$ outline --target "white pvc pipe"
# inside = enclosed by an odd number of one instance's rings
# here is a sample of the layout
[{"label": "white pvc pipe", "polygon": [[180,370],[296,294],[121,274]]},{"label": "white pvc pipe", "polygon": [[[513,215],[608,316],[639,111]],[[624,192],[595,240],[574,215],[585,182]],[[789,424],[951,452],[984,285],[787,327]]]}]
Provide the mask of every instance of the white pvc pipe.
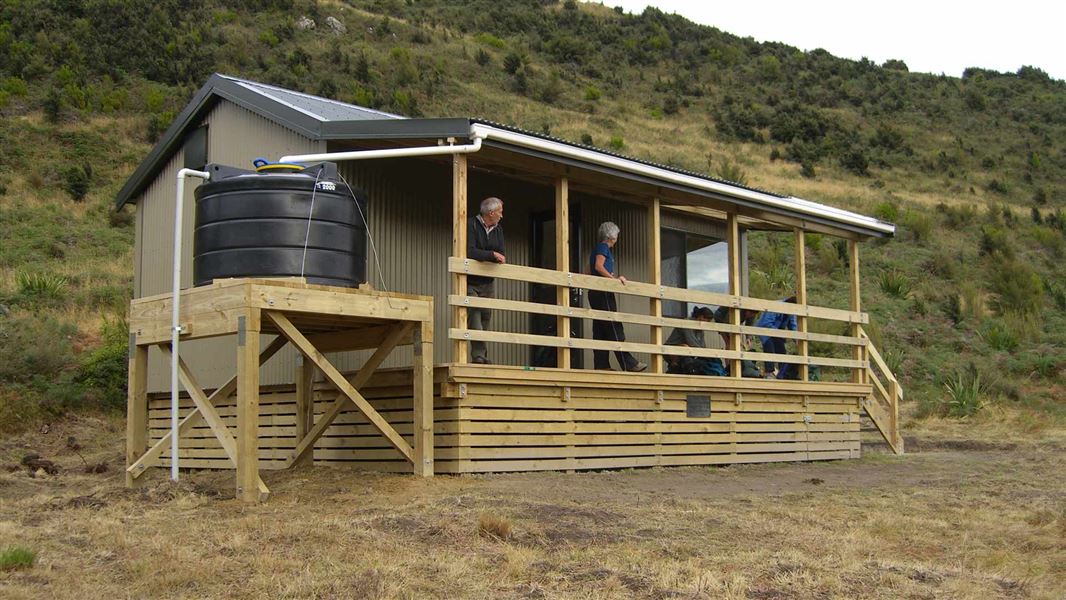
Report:
[{"label": "white pvc pipe", "polygon": [[481,149],[483,136],[472,134],[473,142],[465,145],[446,145],[370,150],[359,150],[283,156],[278,160],[282,163],[302,163],[324,161],[341,162],[339,161],[439,155],[475,153]]},{"label": "white pvc pipe", "polygon": [[185,179],[190,176],[209,181],[211,175],[207,172],[184,168],[177,173],[177,188],[176,192],[173,255],[172,310],[171,369],[171,480],[178,481],[179,475],[179,461],[178,457],[179,441],[179,380],[178,373],[180,325],[179,320],[180,293],[181,277],[182,225]]}]

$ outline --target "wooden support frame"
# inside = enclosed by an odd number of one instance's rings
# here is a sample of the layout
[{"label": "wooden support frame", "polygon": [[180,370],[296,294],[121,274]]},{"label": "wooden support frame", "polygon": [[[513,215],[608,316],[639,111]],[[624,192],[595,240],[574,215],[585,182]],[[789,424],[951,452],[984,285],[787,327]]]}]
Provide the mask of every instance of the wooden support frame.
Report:
[{"label": "wooden support frame", "polygon": [[[468,160],[466,154],[454,154],[453,159],[453,232],[452,255],[462,260],[467,259],[468,184]],[[460,365],[469,361],[469,343],[465,340],[454,340],[452,344],[452,361]],[[468,315],[466,307],[458,306],[452,308],[452,327],[466,329]],[[467,275],[461,272],[452,274],[452,289],[455,294],[467,295]]]},{"label": "wooden support frame", "polygon": [[[740,255],[740,237],[738,217],[734,211],[727,214],[728,284],[729,294],[735,297],[740,296],[741,292]],[[730,306],[729,313],[730,324],[738,328],[741,323],[741,309],[739,305]],[[737,378],[742,377],[742,360],[738,357],[730,361],[730,376]],[[741,333],[732,333],[730,337],[729,348],[735,352],[741,351],[742,347]]]},{"label": "wooden support frame", "polygon": [[[850,239],[847,243],[850,281],[850,309],[854,312],[860,312],[861,306],[859,249],[858,242]],[[853,381],[857,383],[867,383],[865,369],[853,371],[852,376]],[[853,352],[856,361],[866,361],[865,347],[856,347]],[[851,334],[855,337],[861,337],[861,325],[854,322],[851,326]]]},{"label": "wooden support frame", "polygon": [[[270,492],[259,475],[260,366],[289,342],[299,349],[304,359],[296,368],[295,432],[302,444],[286,466],[311,458],[309,450],[339,412],[353,404],[413,466],[415,474],[433,476],[433,317],[432,298],[314,285],[288,280],[234,279],[183,291],[181,322],[188,325],[187,339],[236,334],[237,373],[208,397],[183,357],[178,360],[179,376],[194,406],[178,424],[178,435],[193,434],[193,427],[203,420],[229,460],[235,465],[237,498],[253,503],[265,499]],[[148,347],[156,344],[169,357],[170,343],[159,336],[169,319],[170,294],[134,300],[130,309],[129,402],[127,421],[127,485],[136,485],[149,467],[157,466],[173,440],[170,430],[146,450],[148,429],[146,384]],[[414,449],[358,392],[393,348],[410,342],[416,346],[415,375],[412,379],[415,420]],[[378,348],[350,383],[324,356],[322,352],[369,348]],[[318,423],[312,423],[314,407],[313,376],[317,368],[340,393],[333,406]],[[236,429],[225,420],[215,405],[235,394]],[[279,334],[260,351],[262,335]],[[303,335],[300,322],[313,329],[314,335]],[[232,420],[234,408],[229,407],[226,418]],[[189,462],[194,468],[198,462],[194,456]]]},{"label": "wooden support frame", "polygon": [[[336,367],[331,364],[289,320],[283,313],[276,311],[265,311],[266,316],[277,325],[283,335],[300,350],[307,359],[314,363],[330,383],[340,391],[340,397],[334,402],[341,407],[348,402],[354,404],[380,433],[402,454],[409,460],[413,460],[413,449],[358,391],[356,386],[345,378]],[[339,407],[336,411],[328,411],[301,442],[293,453],[292,462],[298,460],[303,452],[306,452],[321,435],[340,411]],[[369,370],[365,364],[356,381],[365,382],[380,363],[396,345],[397,341],[411,325],[406,323],[397,326],[395,336],[390,336],[391,345],[379,347],[380,357]],[[314,440],[308,439],[314,434]]]},{"label": "wooden support frame", "polygon": [[[126,467],[134,465],[147,450],[148,418],[147,375],[148,347],[136,345],[136,334],[131,333],[129,343],[128,372],[128,397]],[[137,475],[127,470],[125,478],[127,487],[133,487],[137,481]]]},{"label": "wooden support frame", "polygon": [[[661,210],[660,199],[655,197],[649,206],[647,219],[649,244],[648,269],[650,283],[655,286],[661,286]],[[655,373],[664,373],[664,363],[662,354],[652,354],[650,361],[650,372]],[[649,312],[652,317],[662,317],[662,298],[654,297],[649,300]],[[653,325],[650,330],[651,344],[658,346],[663,346],[663,331],[661,326]]]},{"label": "wooden support frame", "polygon": [[[808,300],[807,295],[805,249],[805,233],[803,229],[795,228],[795,261],[796,303],[800,306],[807,306]],[[809,353],[808,340],[800,338],[797,342],[797,348],[799,356],[806,358]],[[806,334],[808,330],[808,318],[804,315],[798,315],[797,320],[797,329],[799,333]],[[809,366],[805,363],[800,363],[799,372],[801,381],[809,381]]]},{"label": "wooden support frame", "polygon": [[[556,261],[557,270],[567,274],[570,270],[569,193],[568,178],[558,178],[555,183]],[[567,315],[561,314],[557,317],[557,331],[563,340],[570,340],[570,320]],[[557,355],[557,364],[559,368],[571,368],[571,356],[568,345],[558,348]],[[570,306],[570,287],[556,287],[557,305],[565,309]]]}]

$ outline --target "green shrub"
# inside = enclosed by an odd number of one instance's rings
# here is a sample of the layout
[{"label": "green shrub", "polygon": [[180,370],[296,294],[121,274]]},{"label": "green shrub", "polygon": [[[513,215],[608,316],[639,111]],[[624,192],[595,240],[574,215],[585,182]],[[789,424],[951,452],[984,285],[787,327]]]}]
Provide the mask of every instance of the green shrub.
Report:
[{"label": "green shrub", "polygon": [[620,136],[612,136],[609,141],[608,146],[612,149],[618,151],[622,151],[625,147],[624,139]]},{"label": "green shrub", "polygon": [[720,179],[742,185],[747,185],[748,181],[747,174],[743,168],[736,162],[726,158],[719,162],[716,172],[716,176]]},{"label": "green shrub", "polygon": [[64,185],[64,189],[73,200],[78,201],[82,201],[88,193],[91,181],[91,177],[89,171],[84,167],[71,166],[64,170],[63,175]]},{"label": "green shrub", "polygon": [[36,558],[36,554],[30,549],[23,546],[10,546],[0,551],[0,571],[6,571],[29,568],[34,565]]},{"label": "green shrub", "polygon": [[581,143],[587,146],[590,146],[594,145],[594,140],[591,134],[586,132],[581,135]]},{"label": "green shrub", "polygon": [[590,86],[586,87],[586,88],[584,97],[586,101],[590,101],[594,102],[600,100],[602,96],[602,91],[595,86]]},{"label": "green shrub", "polygon": [[1014,251],[1005,231],[992,225],[983,225],[981,228],[981,237],[979,243],[979,250],[980,254],[992,257],[1009,258],[1013,257]]},{"label": "green shrub", "polygon": [[475,57],[476,62],[480,66],[487,66],[491,61],[491,55],[487,53],[484,49],[479,48]]},{"label": "green shrub", "polygon": [[1039,276],[1026,263],[1010,260],[1000,260],[993,266],[989,281],[989,287],[994,296],[992,307],[1000,315],[1012,314],[1024,317],[1038,314],[1042,306],[1044,290]]},{"label": "green shrub", "polygon": [[897,206],[892,201],[882,201],[874,209],[873,214],[879,219],[890,222],[894,222],[898,219],[899,213]]},{"label": "green shrub", "polygon": [[1048,200],[1048,194],[1045,188],[1037,188],[1033,194],[1033,201],[1038,205],[1042,206],[1047,204]]},{"label": "green shrub", "polygon": [[887,295],[897,298],[905,298],[910,294],[911,288],[911,282],[909,278],[896,268],[883,271],[879,274],[878,281],[881,291]]},{"label": "green shrub", "polygon": [[128,361],[128,327],[123,319],[106,320],[102,332],[102,344],[83,356],[73,381],[83,389],[83,400],[89,399],[96,405],[106,408],[120,408],[124,406],[126,397]]},{"label": "green shrub", "polygon": [[501,49],[505,47],[505,42],[498,37],[489,33],[480,33],[475,38],[477,42],[494,48]]},{"label": "green shrub", "polygon": [[931,217],[925,213],[913,210],[908,210],[903,216],[900,224],[903,230],[909,232],[914,240],[919,242],[930,241],[933,229],[933,222]]},{"label": "green shrub", "polygon": [[977,413],[982,407],[984,403],[982,396],[984,391],[980,376],[975,366],[971,364],[968,369],[958,371],[943,384],[947,393],[947,411],[950,416],[961,418],[969,417]]},{"label": "green shrub", "polygon": [[946,225],[954,229],[959,229],[972,223],[976,220],[977,215],[977,211],[975,207],[971,205],[956,205],[954,206],[941,203],[937,205],[937,211],[943,214]]},{"label": "green shrub", "polygon": [[986,188],[991,192],[999,194],[1007,194],[1009,191],[1005,183],[1002,182],[997,179],[993,179],[987,184]]},{"label": "green shrub", "polygon": [[801,166],[800,175],[806,178],[812,179],[816,177],[816,172],[813,163],[808,161],[802,161]]},{"label": "green shrub", "polygon": [[847,170],[857,175],[864,176],[869,175],[868,169],[869,165],[869,161],[865,154],[860,150],[854,149],[844,154],[840,159],[841,166]]},{"label": "green shrub", "polygon": [[521,55],[515,52],[510,52],[505,57],[503,63],[504,70],[511,75],[515,75],[523,65],[525,62],[525,58]]},{"label": "green shrub", "polygon": [[1017,333],[1011,329],[1001,320],[993,319],[995,320],[986,320],[980,327],[978,334],[983,341],[991,348],[998,351],[1003,351],[1012,352],[1017,349],[1019,345],[1019,341]]},{"label": "green shrub", "polygon": [[10,316],[0,319],[0,382],[27,383],[39,378],[51,379],[59,372],[69,368],[74,362],[71,340],[78,331],[73,325],[59,321],[52,317],[39,318],[30,316]]},{"label": "green shrub", "polygon": [[948,317],[956,324],[968,321],[977,321],[983,318],[985,314],[985,303],[981,292],[972,281],[967,281],[961,284],[958,292],[947,296],[945,311]]}]

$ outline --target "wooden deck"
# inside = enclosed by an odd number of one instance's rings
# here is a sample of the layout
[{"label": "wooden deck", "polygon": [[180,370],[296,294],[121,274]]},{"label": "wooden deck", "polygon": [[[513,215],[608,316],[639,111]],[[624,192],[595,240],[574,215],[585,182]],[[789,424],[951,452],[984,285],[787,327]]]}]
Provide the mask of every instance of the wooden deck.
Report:
[{"label": "wooden deck", "polygon": [[[870,384],[787,381],[472,365],[443,365],[434,370],[434,422],[435,472],[456,473],[592,469],[842,459],[860,456],[860,411],[872,392]],[[314,446],[314,463],[347,466],[367,470],[409,472],[412,466],[358,410],[341,413]],[[297,443],[297,419],[295,387],[264,388],[260,393],[259,466],[263,469],[284,468]],[[379,371],[360,389],[364,397],[395,430],[411,442],[413,425],[411,370]],[[209,427],[200,425],[181,438],[181,465],[199,468],[233,468]],[[169,399],[155,396],[149,402],[149,435],[152,443],[167,433]],[[327,409],[337,390],[322,381],[314,389],[316,419]],[[236,419],[236,403],[231,397],[217,404],[221,419],[231,425]]]}]

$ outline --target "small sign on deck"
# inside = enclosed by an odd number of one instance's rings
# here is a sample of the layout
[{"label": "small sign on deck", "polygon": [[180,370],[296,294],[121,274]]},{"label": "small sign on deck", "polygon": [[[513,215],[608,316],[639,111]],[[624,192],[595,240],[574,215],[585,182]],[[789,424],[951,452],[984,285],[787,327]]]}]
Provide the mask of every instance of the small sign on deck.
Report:
[{"label": "small sign on deck", "polygon": [[694,418],[705,418],[711,415],[710,395],[687,395],[686,410],[687,417]]}]

